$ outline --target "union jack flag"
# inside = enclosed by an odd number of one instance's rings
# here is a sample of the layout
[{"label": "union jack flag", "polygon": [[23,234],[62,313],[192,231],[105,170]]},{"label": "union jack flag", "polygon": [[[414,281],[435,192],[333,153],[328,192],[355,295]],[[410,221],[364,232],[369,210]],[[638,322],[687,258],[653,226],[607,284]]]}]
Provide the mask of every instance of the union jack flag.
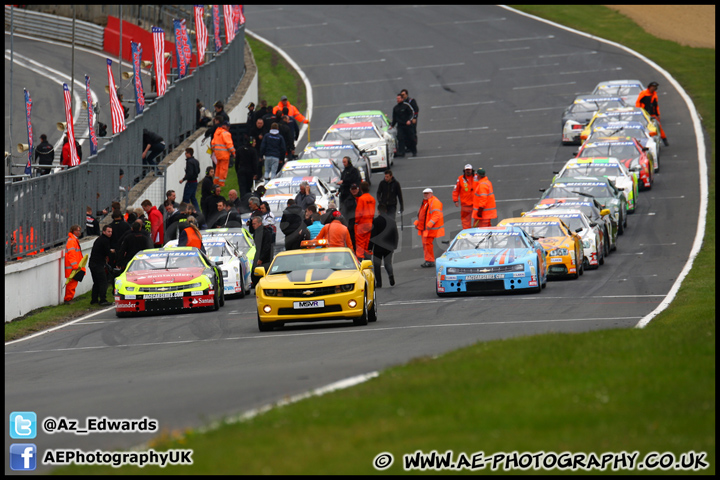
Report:
[{"label": "union jack flag", "polygon": [[80,162],[75,145],[74,128],[71,106],[71,94],[68,85],[64,83],[63,86],[64,93],[65,111],[67,126],[67,134],[68,142],[70,145],[70,167],[78,166]]},{"label": "union jack flag", "polygon": [[223,5],[223,14],[225,26],[226,40],[226,44],[228,44],[234,39],[235,31],[233,19],[234,18],[232,5]]},{"label": "union jack flag", "polygon": [[112,130],[114,135],[125,130],[126,128],[123,109],[118,97],[111,66],[112,66],[112,61],[107,58],[107,66],[108,78],[112,123]]},{"label": "union jack flag", "polygon": [[160,97],[165,94],[167,87],[167,82],[165,74],[164,45],[165,39],[164,30],[157,27],[152,27],[154,50],[155,69],[157,90],[157,96]]},{"label": "union jack flag", "polygon": [[204,20],[204,6],[200,5],[201,6],[196,5],[194,8],[195,26],[198,61],[198,65],[203,65],[205,53],[207,46],[208,38],[207,29]]}]

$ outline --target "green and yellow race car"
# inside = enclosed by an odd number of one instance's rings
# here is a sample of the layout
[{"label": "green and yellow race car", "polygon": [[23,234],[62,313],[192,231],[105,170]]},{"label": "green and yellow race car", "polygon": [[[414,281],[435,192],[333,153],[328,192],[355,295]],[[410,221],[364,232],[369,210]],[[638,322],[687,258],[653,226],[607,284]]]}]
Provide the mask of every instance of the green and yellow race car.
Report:
[{"label": "green and yellow race car", "polygon": [[120,317],[135,313],[158,312],[165,312],[203,308],[217,310],[224,305],[224,288],[222,272],[207,256],[195,247],[168,247],[156,249],[149,249],[138,252],[128,264],[124,272],[115,279],[114,292],[116,315]]},{"label": "green and yellow race car", "polygon": [[[351,249],[344,247],[329,248],[313,248],[287,251],[279,253],[267,268],[259,267],[255,268],[255,275],[261,277],[256,287],[258,330],[265,332],[289,322],[308,322],[350,319],[357,325],[364,325],[377,320],[377,305],[375,293],[375,278],[371,260],[359,261]],[[321,241],[310,241],[308,247],[322,247]]]}]

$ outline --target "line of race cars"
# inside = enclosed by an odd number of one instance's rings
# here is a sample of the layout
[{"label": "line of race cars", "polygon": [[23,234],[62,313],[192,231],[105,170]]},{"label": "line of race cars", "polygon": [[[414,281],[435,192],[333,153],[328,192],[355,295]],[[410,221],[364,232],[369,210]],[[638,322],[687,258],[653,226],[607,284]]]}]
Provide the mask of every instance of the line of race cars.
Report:
[{"label": "line of race cars", "polygon": [[[243,227],[203,230],[203,244],[207,253],[191,247],[177,247],[177,240],[170,240],[163,248],[140,251],[128,264],[125,271],[115,279],[116,316],[126,316],[131,314],[173,311],[200,308],[216,310],[223,305],[226,296],[244,297],[251,289],[251,268],[255,254],[255,245],[249,232]],[[306,321],[348,318],[361,325],[377,320],[374,274],[371,261],[359,261],[350,248],[315,250],[324,246],[323,242],[310,244],[313,249],[278,253],[266,272],[264,267],[259,267],[255,273],[262,277],[256,291],[258,306],[258,327],[262,332],[291,321]],[[341,113],[319,142],[309,143],[297,160],[286,162],[278,176],[265,184],[264,198],[275,216],[276,242],[282,244],[283,237],[279,224],[288,199],[295,197],[301,183],[307,182],[318,206],[327,208],[332,200],[338,205],[338,182],[344,168],[342,158],[347,156],[360,172],[363,180],[370,182],[371,171],[384,170],[392,166],[397,146],[396,136],[386,116],[380,111],[369,110]]]},{"label": "line of race cars", "polygon": [[599,268],[611,252],[617,248],[617,236],[622,235],[627,227],[627,216],[636,209],[639,190],[651,189],[655,174],[659,169],[660,142],[656,140],[658,127],[644,109],[631,106],[644,87],[638,80],[614,80],[599,83],[590,95],[578,95],[562,116],[562,144],[583,143],[577,153],[555,175],[549,188],[545,189],[538,203],[521,217],[501,219],[497,227],[464,229],[457,234],[444,254],[436,260],[436,295],[441,296],[457,294],[520,291],[540,292],[546,285],[548,278],[578,278],[587,269]]},{"label": "line of race cars", "polygon": [[[516,291],[540,292],[551,278],[579,278],[586,269],[597,269],[617,246],[617,237],[627,229],[627,216],[636,209],[639,190],[650,189],[659,166],[659,143],[654,140],[657,130],[644,110],[625,106],[641,82],[624,80],[600,83],[591,96],[579,96],[563,115],[563,143],[575,142],[575,135],[584,141],[577,153],[559,170],[535,207],[520,217],[502,219],[496,227],[466,229],[459,232],[436,262],[436,292],[438,296]],[[204,230],[203,239],[207,254],[190,247],[178,247],[171,242],[163,248],[138,252],[115,283],[116,314],[203,308],[219,309],[228,294],[243,297],[250,291],[250,269],[256,252],[251,235],[245,228]],[[277,253],[270,265],[259,267],[254,272],[260,279],[256,287],[258,329],[265,332],[290,322],[348,319],[361,326],[378,319],[373,262],[358,259],[349,248],[327,248],[322,241],[303,242],[303,249]],[[381,112],[365,111],[342,113],[320,142],[309,144],[299,160],[286,162],[280,175],[266,184],[266,196],[278,224],[289,197],[293,199],[301,182],[307,181],[320,207],[337,200],[337,181],[341,173],[343,155],[351,156],[369,180],[371,171],[390,167],[396,146],[386,118]],[[358,148],[358,140],[344,135],[363,135],[371,139]],[[569,119],[567,113],[579,113],[578,104],[589,117]]]}]

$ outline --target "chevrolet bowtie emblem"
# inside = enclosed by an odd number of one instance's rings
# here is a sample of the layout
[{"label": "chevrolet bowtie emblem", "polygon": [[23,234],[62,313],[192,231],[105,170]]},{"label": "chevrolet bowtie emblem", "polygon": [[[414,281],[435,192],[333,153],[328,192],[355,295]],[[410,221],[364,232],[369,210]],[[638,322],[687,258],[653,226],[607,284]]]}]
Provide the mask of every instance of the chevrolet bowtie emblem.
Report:
[{"label": "chevrolet bowtie emblem", "polygon": [[480,272],[482,273],[486,273],[491,271],[490,269],[484,268],[486,269],[481,269]]},{"label": "chevrolet bowtie emblem", "polygon": [[312,290],[307,290],[303,292],[303,294],[308,296],[313,294],[315,292]]}]

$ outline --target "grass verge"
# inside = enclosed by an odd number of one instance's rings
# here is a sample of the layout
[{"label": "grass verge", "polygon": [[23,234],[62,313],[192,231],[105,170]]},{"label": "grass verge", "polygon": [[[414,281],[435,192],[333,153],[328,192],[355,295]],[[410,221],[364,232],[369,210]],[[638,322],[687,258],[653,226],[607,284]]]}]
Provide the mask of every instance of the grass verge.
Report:
[{"label": "grass verge", "polygon": [[[704,452],[709,468],[694,473],[715,474],[715,310],[714,51],[699,54],[689,47],[669,46],[665,51],[660,40],[649,36],[627,18],[602,7],[532,7],[533,13],[588,32],[588,17],[594,18],[592,33],[623,43],[657,61],[683,83],[701,112],[712,144],[708,222],[703,247],[671,308],[665,311],[645,329],[609,330],[577,334],[552,334],[481,343],[433,359],[423,358],[387,370],[379,377],[349,390],[279,408],[239,424],[227,425],[203,435],[193,432],[159,439],[152,446],[159,451],[171,448],[193,449],[193,467],[137,468],[68,467],[57,473],[265,474],[373,474],[372,460],[380,451],[393,454],[396,462],[384,473],[402,473],[402,455],[417,451],[466,453],[525,452],[639,452],[640,459],[651,452]],[[686,83],[683,78],[704,77]]]}]

